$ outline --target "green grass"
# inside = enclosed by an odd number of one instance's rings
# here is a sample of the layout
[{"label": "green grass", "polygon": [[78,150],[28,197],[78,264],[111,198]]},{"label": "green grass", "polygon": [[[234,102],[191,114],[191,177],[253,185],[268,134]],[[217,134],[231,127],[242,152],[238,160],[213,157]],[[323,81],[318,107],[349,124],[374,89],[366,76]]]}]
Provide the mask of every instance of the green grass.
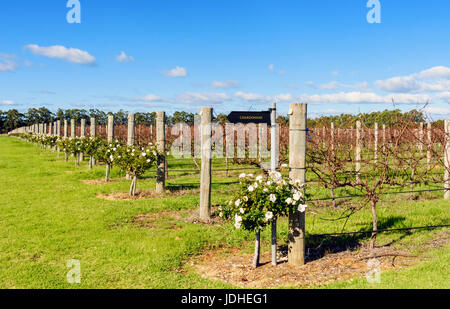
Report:
[{"label": "green grass", "polygon": [[[76,166],[53,153],[44,151],[36,146],[16,138],[0,137],[0,282],[0,288],[229,288],[233,287],[220,282],[204,279],[190,270],[182,273],[176,271],[182,268],[188,258],[210,248],[221,246],[243,247],[250,253],[252,249],[248,242],[254,238],[250,233],[235,230],[231,224],[209,225],[180,222],[181,229],[171,229],[163,222],[153,229],[141,228],[132,221],[139,214],[160,212],[166,210],[179,211],[198,208],[199,198],[194,185],[192,192],[181,196],[168,195],[161,199],[153,199],[129,201],[109,201],[97,198],[98,193],[128,192],[129,182],[123,179],[103,185],[87,185],[80,180],[104,178],[104,167],[98,166],[92,171],[88,171],[86,163]],[[416,202],[410,202],[399,196],[391,196],[378,210],[381,228],[391,228],[423,225],[448,224],[449,203],[440,199]],[[449,278],[443,276],[445,269],[448,275],[450,247],[433,252],[428,261],[407,270],[382,273],[384,287],[411,287],[421,287],[448,287]],[[322,207],[311,207],[307,216],[307,235],[342,231],[343,222],[322,220],[340,216],[340,211]],[[386,233],[379,236],[379,243],[396,242],[401,246],[425,242],[442,229],[409,233]],[[226,201],[234,185],[220,183],[235,181],[233,177],[225,178],[222,173],[214,173],[212,204],[220,204]],[[370,211],[363,210],[350,218],[344,229],[348,231],[371,229]],[[66,262],[75,258],[81,262],[82,276],[81,285],[71,285],[66,282],[67,267]],[[200,177],[196,174],[172,172],[168,181],[172,188],[184,183],[198,183]],[[354,287],[369,287],[363,279],[350,282],[339,282],[328,286],[341,288]],[[192,160],[169,160],[169,170],[193,167]],[[154,188],[155,183],[152,177],[138,180],[138,190]],[[281,244],[287,240],[287,223],[285,219],[279,223],[279,237]],[[265,231],[262,236],[265,251],[269,248],[270,231]],[[111,177],[116,178],[124,175],[113,169]],[[215,162],[214,167],[223,167],[223,163]],[[326,194],[325,190],[317,189],[317,193]],[[242,171],[233,171],[235,176]]]}]

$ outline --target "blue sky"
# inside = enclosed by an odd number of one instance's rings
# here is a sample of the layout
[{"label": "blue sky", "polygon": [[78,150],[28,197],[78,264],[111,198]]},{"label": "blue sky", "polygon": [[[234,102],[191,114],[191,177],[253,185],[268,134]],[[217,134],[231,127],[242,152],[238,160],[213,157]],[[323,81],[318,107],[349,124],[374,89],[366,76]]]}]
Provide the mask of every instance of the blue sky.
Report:
[{"label": "blue sky", "polygon": [[381,0],[381,24],[367,23],[367,0],[303,0],[289,1],[217,0],[165,1],[143,0],[81,0],[81,24],[68,24],[66,0],[3,0],[0,4],[0,109],[16,108],[23,111],[31,107],[45,106],[54,111],[58,108],[95,108],[114,111],[122,108],[130,111],[183,110],[197,112],[201,106],[213,106],[216,113],[234,110],[263,110],[276,100],[281,113],[287,113],[289,102],[307,102],[310,116],[346,112],[353,113],[393,108],[392,98],[403,111],[420,107],[429,101],[427,110],[433,118],[450,118],[450,2],[445,0]]}]

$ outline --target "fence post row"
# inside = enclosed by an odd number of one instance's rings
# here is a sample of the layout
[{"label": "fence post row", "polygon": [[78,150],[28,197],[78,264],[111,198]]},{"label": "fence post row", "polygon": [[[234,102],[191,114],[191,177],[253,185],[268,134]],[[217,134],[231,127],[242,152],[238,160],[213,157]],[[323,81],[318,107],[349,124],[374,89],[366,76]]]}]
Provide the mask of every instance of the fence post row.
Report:
[{"label": "fence post row", "polygon": [[165,153],[166,145],[165,122],[166,119],[165,112],[159,111],[161,112],[157,112],[156,126],[156,130],[157,150],[161,155],[158,156],[157,169],[156,192],[159,193],[163,193],[165,189],[165,159],[166,161]]},{"label": "fence post row", "polygon": [[[289,116],[289,162],[290,174],[289,176],[291,181],[299,180],[301,184],[304,184],[306,179],[306,139],[307,117],[307,104],[303,103],[295,103],[290,105]],[[293,265],[305,265],[305,212],[301,212],[297,209],[289,215],[289,231],[288,262]]]}]

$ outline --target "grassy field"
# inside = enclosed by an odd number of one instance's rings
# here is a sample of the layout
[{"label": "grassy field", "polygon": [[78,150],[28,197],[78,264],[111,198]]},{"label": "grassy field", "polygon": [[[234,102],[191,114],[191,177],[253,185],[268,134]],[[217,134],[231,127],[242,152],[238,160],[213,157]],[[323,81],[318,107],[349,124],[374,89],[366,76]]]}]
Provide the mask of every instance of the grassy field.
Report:
[{"label": "grassy field", "polygon": [[[118,192],[128,192],[129,182],[124,179],[101,185],[86,184],[82,180],[104,178],[104,167],[98,166],[88,172],[86,163],[75,167],[72,161],[66,162],[54,153],[44,151],[36,146],[16,138],[0,137],[0,288],[233,288],[233,286],[200,277],[191,269],[183,268],[187,259],[208,249],[219,247],[239,247],[251,252],[253,235],[235,230],[231,224],[206,225],[180,221],[177,228],[168,228],[168,223],[163,220],[151,228],[144,228],[134,223],[136,216],[143,214],[156,214],[166,211],[184,211],[198,208],[199,196],[195,185],[191,185],[189,190],[167,195],[163,198],[120,201],[100,199],[97,195]],[[324,288],[450,288],[450,246],[425,252],[427,259],[408,269],[383,273],[381,283],[377,285],[369,284],[364,278],[332,283]],[[394,228],[426,225],[449,224],[449,202],[441,199],[442,193],[428,193],[430,200],[408,201],[404,196],[387,196],[378,211],[380,228]],[[324,220],[324,218],[337,218],[341,212],[327,208],[311,206],[307,214],[307,234],[341,232],[344,222]],[[413,245],[420,250],[420,245],[434,238],[444,228],[407,233],[383,233],[377,238],[380,244],[392,242],[400,249]],[[212,204],[219,205],[225,202],[232,191],[234,178],[215,172],[212,199]],[[350,218],[343,230],[350,231],[371,229],[371,219],[369,209],[364,209]],[[79,285],[69,285],[65,277],[68,271],[67,262],[72,259],[80,260],[82,269],[82,279]],[[180,184],[198,182],[198,174],[174,173],[179,177],[168,179],[169,189],[176,190],[181,188]],[[154,188],[155,181],[150,177],[138,181],[138,190]],[[287,223],[285,219],[279,223],[279,239],[282,244],[287,238]],[[185,168],[186,163],[169,160],[169,169]],[[262,235],[264,250],[268,250],[270,235],[267,230]],[[111,177],[118,179],[121,175],[114,168]],[[316,188],[314,197],[327,193]],[[368,240],[361,237],[360,242]]]}]

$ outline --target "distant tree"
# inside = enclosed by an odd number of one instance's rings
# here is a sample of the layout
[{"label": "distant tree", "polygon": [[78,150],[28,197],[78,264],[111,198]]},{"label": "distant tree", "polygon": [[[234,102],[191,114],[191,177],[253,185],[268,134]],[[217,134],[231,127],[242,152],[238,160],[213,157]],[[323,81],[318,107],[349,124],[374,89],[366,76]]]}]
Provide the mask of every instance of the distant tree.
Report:
[{"label": "distant tree", "polygon": [[6,117],[4,124],[4,131],[8,132],[11,131],[16,128],[23,126],[25,123],[24,115],[17,110],[16,109],[12,109],[7,112]]}]

